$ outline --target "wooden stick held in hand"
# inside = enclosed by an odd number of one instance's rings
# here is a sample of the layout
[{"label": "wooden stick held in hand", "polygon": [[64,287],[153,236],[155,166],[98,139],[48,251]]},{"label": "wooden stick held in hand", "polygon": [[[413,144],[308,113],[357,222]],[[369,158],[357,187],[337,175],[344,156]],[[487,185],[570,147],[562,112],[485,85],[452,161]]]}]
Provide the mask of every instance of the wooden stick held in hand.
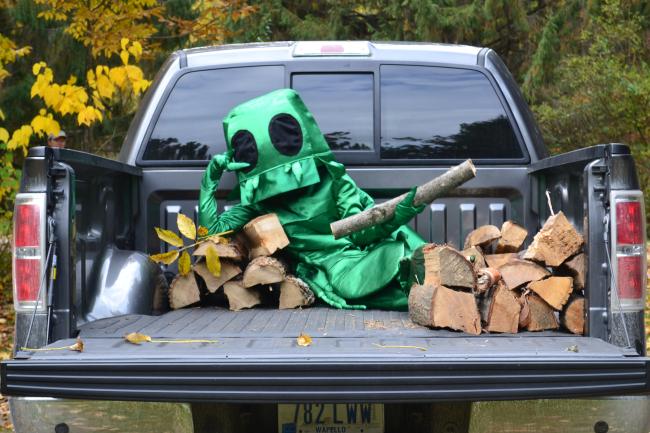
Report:
[{"label": "wooden stick held in hand", "polygon": [[[440,176],[418,187],[415,194],[414,205],[419,205],[428,204],[476,176],[476,169],[471,160],[468,159],[460,165],[453,167]],[[388,221],[393,217],[396,207],[406,195],[406,193],[359,213],[343,219],[334,222],[330,225],[332,233],[337,239],[372,226]]]}]

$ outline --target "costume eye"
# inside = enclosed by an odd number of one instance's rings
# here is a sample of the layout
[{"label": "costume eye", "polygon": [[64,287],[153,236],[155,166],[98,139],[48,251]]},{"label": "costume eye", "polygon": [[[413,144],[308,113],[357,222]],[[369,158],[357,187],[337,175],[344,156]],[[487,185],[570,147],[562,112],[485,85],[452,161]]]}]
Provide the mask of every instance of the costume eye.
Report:
[{"label": "costume eye", "polygon": [[291,115],[284,113],[276,115],[272,118],[269,124],[269,134],[271,141],[274,146],[282,155],[293,156],[299,153],[303,144],[303,134],[299,122]]},{"label": "costume eye", "polygon": [[233,136],[231,140],[231,145],[234,152],[233,158],[235,162],[245,162],[249,164],[249,166],[241,170],[244,172],[249,172],[254,168],[258,160],[258,148],[253,134],[246,130],[238,130]]}]

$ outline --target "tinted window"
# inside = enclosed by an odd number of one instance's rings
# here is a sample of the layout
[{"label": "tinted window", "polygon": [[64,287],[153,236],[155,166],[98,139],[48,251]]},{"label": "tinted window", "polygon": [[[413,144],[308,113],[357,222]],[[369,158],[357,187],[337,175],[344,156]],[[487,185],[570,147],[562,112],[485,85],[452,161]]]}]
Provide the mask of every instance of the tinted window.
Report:
[{"label": "tinted window", "polygon": [[492,85],[482,73],[472,70],[417,66],[397,66],[387,65],[381,67],[381,158],[407,159],[522,158],[522,153],[505,111]]},{"label": "tinted window", "polygon": [[292,86],[301,96],[308,108],[312,113],[331,148],[335,150],[372,150],[374,146],[373,131],[373,74],[293,74]]},{"label": "tinted window", "polygon": [[144,160],[205,160],[224,151],[226,147],[222,124],[223,117],[236,105],[284,86],[284,68],[280,66],[260,66],[191,72],[180,77],[171,92],[160,114],[143,156]]}]

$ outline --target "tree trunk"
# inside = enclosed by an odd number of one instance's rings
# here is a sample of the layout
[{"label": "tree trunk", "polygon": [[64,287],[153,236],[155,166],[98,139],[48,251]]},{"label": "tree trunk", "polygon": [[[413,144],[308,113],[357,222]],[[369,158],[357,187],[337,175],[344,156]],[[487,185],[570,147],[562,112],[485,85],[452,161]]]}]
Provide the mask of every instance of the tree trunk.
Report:
[{"label": "tree trunk", "polygon": [[[438,198],[443,196],[452,190],[476,176],[476,170],[470,159],[459,165],[451,168],[447,172],[423,185],[418,186],[413,204],[418,205],[429,204]],[[394,216],[395,208],[407,195],[403,194],[397,197],[359,213],[343,219],[331,223],[330,227],[333,235],[337,239],[372,226],[378,225],[389,220]]]}]

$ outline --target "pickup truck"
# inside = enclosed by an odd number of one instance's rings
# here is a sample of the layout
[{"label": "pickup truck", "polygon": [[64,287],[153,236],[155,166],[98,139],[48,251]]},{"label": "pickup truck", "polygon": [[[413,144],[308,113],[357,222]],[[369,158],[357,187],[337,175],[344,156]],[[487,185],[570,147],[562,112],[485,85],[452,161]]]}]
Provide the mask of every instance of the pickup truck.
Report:
[{"label": "pickup truck", "polygon": [[[453,45],[351,41],[259,43],[175,51],[160,69],[134,118],[117,161],[68,149],[32,148],[26,158],[15,206],[13,274],[16,317],[14,358],[1,363],[1,393],[8,396],[16,432],[347,432],[629,432],[647,433],[650,422],[650,360],[646,355],[643,320],[646,277],[644,202],[630,149],[622,144],[603,144],[549,157],[532,115],[505,65],[492,49]],[[226,150],[220,119],[235,105],[277,88],[296,88],[316,118],[339,162],[344,163],[353,179],[380,203],[429,180],[469,157],[477,167],[477,176],[448,196],[435,201],[411,223],[426,240],[458,246],[473,228],[514,219],[534,235],[550,214],[546,191],[555,212],[561,210],[584,236],[586,257],[586,334],[555,331],[473,335],[412,325],[406,312],[332,309],[323,304],[296,310],[255,309],[235,312],[213,306],[168,311],[165,292],[175,268],[162,269],[147,257],[164,249],[153,227],[174,229],[178,212],[196,217],[199,183],[210,157]],[[128,343],[122,336],[137,331],[157,339],[217,339],[218,343]],[[224,210],[234,202],[228,196],[237,183],[231,172],[223,177],[217,197]],[[79,337],[84,350],[35,351],[31,348],[72,346]],[[314,342],[305,348],[295,342],[301,332],[310,335]]]}]

